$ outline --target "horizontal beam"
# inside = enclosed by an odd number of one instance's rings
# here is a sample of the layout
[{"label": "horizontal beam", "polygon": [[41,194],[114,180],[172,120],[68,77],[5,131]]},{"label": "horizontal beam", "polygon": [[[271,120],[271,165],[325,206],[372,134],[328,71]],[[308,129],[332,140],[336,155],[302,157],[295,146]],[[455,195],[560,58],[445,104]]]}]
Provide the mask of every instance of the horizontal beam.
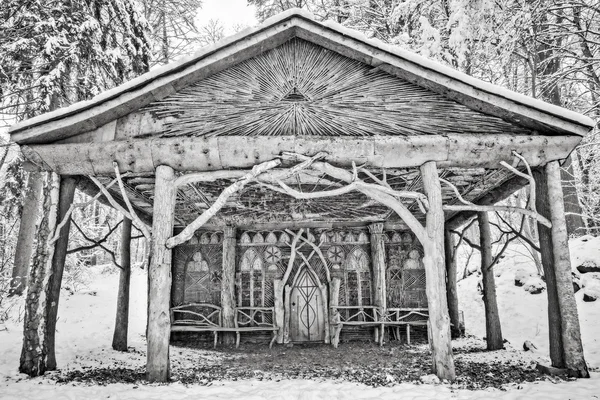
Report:
[{"label": "horizontal beam", "polygon": [[[374,219],[367,221],[294,221],[254,223],[250,224],[235,224],[236,228],[242,230],[251,230],[255,231],[266,230],[305,229],[309,228],[322,229],[361,228],[362,227],[366,228],[375,222],[381,222],[383,221]],[[384,222],[384,230],[410,231],[407,225],[401,222]],[[220,225],[208,223],[202,227],[202,230],[222,231],[226,225]],[[174,233],[182,231],[176,227]]]},{"label": "horizontal beam", "polygon": [[[514,176],[502,184],[486,193],[485,195],[478,199],[473,200],[472,202],[478,205],[486,206],[487,205],[492,205],[507,198],[515,192],[528,184],[528,180],[522,177]],[[445,229],[454,230],[468,222],[477,214],[477,211],[471,210],[460,212],[446,220]]]},{"label": "horizontal beam", "polygon": [[279,137],[241,137],[237,136],[158,138],[97,143],[78,143],[22,146],[26,158],[42,169],[49,169],[63,175],[114,175],[113,160],[118,163],[121,172],[152,173],[158,165],[167,165],[178,171],[213,171],[231,169],[251,168],[255,165],[275,158],[286,152],[310,155],[323,151],[328,153],[327,162],[342,167],[351,167],[352,163],[363,164],[371,168],[402,168],[417,167],[428,161],[435,161],[439,167],[477,167],[498,168],[501,160],[512,164],[514,158],[513,151],[517,151],[533,166],[543,165],[550,161],[565,159],[582,138],[577,136],[551,136],[463,134],[402,137],[396,136],[361,138],[283,136]]}]

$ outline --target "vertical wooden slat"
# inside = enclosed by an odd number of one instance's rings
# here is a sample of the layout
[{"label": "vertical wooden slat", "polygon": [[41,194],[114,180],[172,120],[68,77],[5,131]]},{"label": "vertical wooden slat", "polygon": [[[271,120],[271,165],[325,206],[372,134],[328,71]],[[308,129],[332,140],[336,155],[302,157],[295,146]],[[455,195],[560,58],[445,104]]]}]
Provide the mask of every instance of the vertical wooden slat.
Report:
[{"label": "vertical wooden slat", "polygon": [[564,204],[559,162],[553,161],[546,165],[548,196],[550,200],[550,213],[552,225],[552,239],[555,275],[557,287],[558,301],[561,317],[561,326],[565,365],[575,375],[579,377],[589,377],[589,372],[584,358],[576,300],[573,292],[571,267],[567,228],[565,220]]},{"label": "vertical wooden slat", "polygon": [[[235,323],[235,284],[236,240],[236,228],[231,226],[226,226],[224,229],[223,250],[221,288],[221,304],[222,310],[223,326],[229,328],[233,328]],[[222,337],[225,344],[235,344],[235,339],[233,333],[224,333]]]},{"label": "vertical wooden slat", "polygon": [[450,323],[446,295],[446,274],[444,256],[444,213],[442,207],[442,196],[436,162],[426,162],[420,167],[425,192],[428,198],[429,206],[426,217],[426,232],[427,240],[422,244],[424,249],[424,263],[426,275],[426,290],[428,301],[431,342],[430,344],[433,358],[433,371],[440,379],[454,380],[456,376],[452,352],[450,329]]},{"label": "vertical wooden slat", "polygon": [[171,271],[172,251],[166,247],[166,241],[173,234],[174,211],[176,192],[174,170],[170,167],[162,165],[156,168],[156,179],[154,203],[153,207],[152,244],[152,258],[149,270],[149,295],[148,336],[147,367],[148,381],[153,382],[166,382],[169,378],[169,356],[170,322],[169,313],[171,281]]}]

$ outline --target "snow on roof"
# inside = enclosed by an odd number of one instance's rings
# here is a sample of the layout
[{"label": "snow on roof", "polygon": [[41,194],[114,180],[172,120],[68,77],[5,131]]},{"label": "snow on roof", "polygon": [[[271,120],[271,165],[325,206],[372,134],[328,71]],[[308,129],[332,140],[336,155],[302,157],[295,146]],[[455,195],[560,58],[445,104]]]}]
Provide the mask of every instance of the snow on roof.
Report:
[{"label": "snow on roof", "polygon": [[102,93],[90,100],[78,102],[66,107],[25,120],[14,125],[10,128],[9,133],[15,133],[42,124],[75,114],[103,103],[125,93],[147,85],[151,81],[182,69],[225,47],[256,33],[295,17],[299,17],[332,30],[415,64],[475,88],[554,116],[566,120],[591,128],[597,124],[592,119],[579,113],[530,97],[467,75],[435,61],[398,47],[387,44],[377,39],[367,37],[362,33],[332,21],[317,21],[313,14],[298,8],[292,8],[268,19],[256,27],[248,28],[201,49],[193,55],[154,69],[123,84]]}]

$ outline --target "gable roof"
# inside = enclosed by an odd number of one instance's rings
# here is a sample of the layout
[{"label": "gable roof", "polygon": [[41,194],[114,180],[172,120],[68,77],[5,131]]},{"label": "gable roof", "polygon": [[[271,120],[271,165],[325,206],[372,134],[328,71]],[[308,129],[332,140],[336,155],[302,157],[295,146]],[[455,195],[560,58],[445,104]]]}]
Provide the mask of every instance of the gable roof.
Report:
[{"label": "gable roof", "polygon": [[12,126],[9,131],[12,140],[20,144],[39,143],[48,143],[93,130],[174,93],[191,84],[283,44],[293,38],[298,37],[438,93],[469,108],[535,131],[545,135],[585,135],[595,124],[593,120],[578,113],[531,98],[482,81],[405,50],[366,37],[360,33],[333,22],[317,22],[312,14],[298,9],[291,9],[267,20],[261,25],[240,32],[198,52],[192,56],[153,70],[90,100],[35,117]]}]

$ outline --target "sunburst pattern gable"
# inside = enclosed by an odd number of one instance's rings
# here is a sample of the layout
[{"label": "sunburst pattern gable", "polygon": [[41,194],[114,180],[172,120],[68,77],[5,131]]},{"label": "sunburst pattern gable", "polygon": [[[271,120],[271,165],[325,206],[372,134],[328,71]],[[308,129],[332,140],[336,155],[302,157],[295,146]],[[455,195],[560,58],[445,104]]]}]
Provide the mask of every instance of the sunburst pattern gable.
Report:
[{"label": "sunburst pattern gable", "polygon": [[455,133],[531,133],[498,118],[476,112],[445,97],[365,64],[297,38],[283,45],[195,83],[164,99],[145,108],[157,117],[166,121],[163,136],[210,136],[229,135],[252,136],[309,135],[332,136],[416,135]]}]

